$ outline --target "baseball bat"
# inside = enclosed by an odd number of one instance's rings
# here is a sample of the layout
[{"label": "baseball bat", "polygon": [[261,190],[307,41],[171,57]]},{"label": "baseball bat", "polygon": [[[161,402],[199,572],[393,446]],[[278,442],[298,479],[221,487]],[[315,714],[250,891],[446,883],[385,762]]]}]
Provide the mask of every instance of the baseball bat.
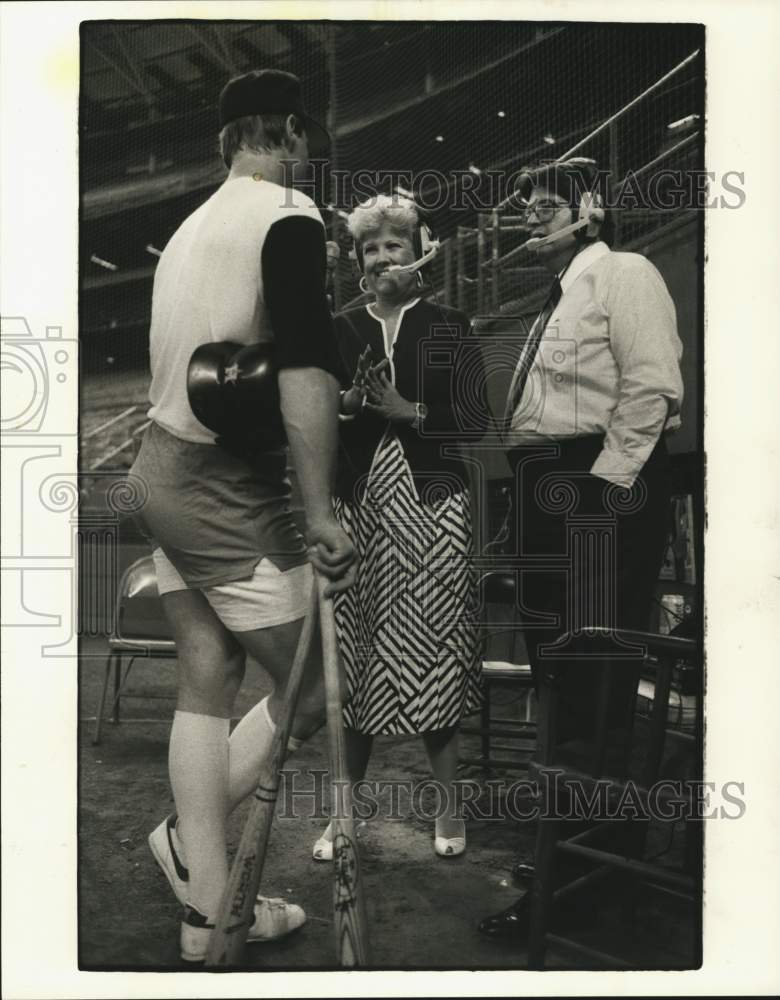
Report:
[{"label": "baseball bat", "polygon": [[310,606],[304,621],[286,687],[281,717],[277,721],[275,737],[259,778],[252,806],[246,822],[211,935],[206,960],[206,967],[225,967],[240,963],[249,930],[254,918],[254,906],[263,869],[285,755],[299,696],[304,670],[318,616],[318,585],[315,579],[312,588]]},{"label": "baseball bat", "polygon": [[319,576],[318,581],[326,704],[328,743],[331,778],[331,814],[333,845],[333,880],[334,925],[338,958],[341,966],[350,968],[369,965],[369,952],[367,926],[360,871],[360,863],[352,816],[351,789],[346,765],[339,672],[339,654],[332,601],[323,594],[328,581]]}]

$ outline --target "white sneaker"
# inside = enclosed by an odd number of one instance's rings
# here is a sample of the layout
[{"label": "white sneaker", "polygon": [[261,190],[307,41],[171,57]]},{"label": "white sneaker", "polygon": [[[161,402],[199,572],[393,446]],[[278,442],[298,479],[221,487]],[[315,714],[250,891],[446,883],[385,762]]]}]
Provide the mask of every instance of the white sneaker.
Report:
[{"label": "white sneaker", "polygon": [[[247,944],[276,940],[294,931],[306,922],[306,915],[302,908],[295,904],[291,904],[280,898],[269,898],[258,896],[254,910],[254,920],[247,937]],[[186,905],[182,920],[180,936],[180,948],[181,958],[187,962],[203,962],[206,957],[211,931],[214,926],[202,913],[190,905]]]},{"label": "white sneaker", "polygon": [[332,824],[330,822],[322,835],[318,838],[313,847],[312,856],[315,861],[328,862],[332,861],[333,857]]},{"label": "white sneaker", "polygon": [[160,824],[148,837],[149,846],[154,857],[167,879],[179,902],[185,905],[187,896],[189,876],[188,870],[182,860],[182,846],[176,830],[177,814],[172,814],[163,820]]}]

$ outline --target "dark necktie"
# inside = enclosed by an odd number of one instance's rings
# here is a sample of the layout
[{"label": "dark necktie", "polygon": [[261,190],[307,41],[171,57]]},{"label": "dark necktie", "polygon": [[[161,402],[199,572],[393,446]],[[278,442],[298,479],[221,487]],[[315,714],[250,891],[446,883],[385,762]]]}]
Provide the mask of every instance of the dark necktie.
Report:
[{"label": "dark necktie", "polygon": [[547,324],[562,295],[560,280],[556,277],[553,282],[550,291],[542,309],[539,314],[523,350],[510,390],[505,413],[505,429],[508,430],[511,425],[512,416],[520,403],[527,381],[532,366]]}]

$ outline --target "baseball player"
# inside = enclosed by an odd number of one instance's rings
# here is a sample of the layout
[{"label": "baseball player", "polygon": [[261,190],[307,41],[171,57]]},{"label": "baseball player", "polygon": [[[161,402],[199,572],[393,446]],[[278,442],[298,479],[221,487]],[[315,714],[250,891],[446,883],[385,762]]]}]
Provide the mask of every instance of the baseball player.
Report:
[{"label": "baseball player", "polygon": [[[202,961],[227,877],[226,822],[231,810],[254,789],[259,768],[272,742],[284,687],[311,594],[312,566],[329,577],[330,594],[350,587],[356,571],[354,546],[335,520],[332,507],[339,399],[338,364],[325,288],[326,256],[324,226],[312,200],[292,187],[314,155],[326,153],[329,134],[304,111],[299,80],[289,73],[262,69],[234,78],[224,87],[219,104],[221,154],[230,173],[220,188],[183,222],[164,249],[155,274],[150,337],[151,421],[132,473],[145,479],[149,496],[140,515],[156,544],[154,558],[162,603],[177,645],[179,668],[178,700],[170,738],[169,771],[176,810],[149,835],[150,848],[184,908],[180,935],[181,957],[187,961]],[[291,518],[285,446],[251,451],[243,446],[253,428],[233,427],[219,437],[196,419],[187,392],[187,366],[196,347],[211,343],[273,344],[281,413],[305,508],[308,538],[304,541]],[[312,651],[293,728],[293,749],[323,723],[324,707],[319,656]],[[248,941],[267,941],[288,933],[305,922],[301,907],[259,896]],[[265,667],[274,690],[242,719],[231,735],[229,728],[248,653]],[[246,373],[227,362],[224,383],[239,383]],[[256,421],[266,421],[260,384]]]}]

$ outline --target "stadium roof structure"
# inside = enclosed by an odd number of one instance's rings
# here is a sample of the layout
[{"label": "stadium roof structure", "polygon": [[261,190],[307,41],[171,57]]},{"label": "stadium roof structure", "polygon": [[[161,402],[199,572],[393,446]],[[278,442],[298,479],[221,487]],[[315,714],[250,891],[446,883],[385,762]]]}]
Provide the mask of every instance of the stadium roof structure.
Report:
[{"label": "stadium roof structure", "polygon": [[[151,254],[163,247],[178,224],[226,177],[218,150],[217,97],[231,75],[269,65],[299,74],[308,111],[328,126],[334,139],[329,179],[339,170],[350,178],[342,198],[321,190],[314,197],[320,206],[349,207],[355,195],[349,184],[360,171],[405,172],[420,181],[416,195],[437,184],[425,176],[463,177],[484,207],[500,200],[489,188],[489,176],[561,154],[702,44],[701,27],[696,25],[545,22],[448,22],[127,20],[83,22],[81,32],[80,170],[81,174],[81,288],[90,295],[84,318],[88,330],[141,321],[140,300],[155,268]],[[617,173],[653,161],[671,141],[667,126],[702,114],[701,67],[691,66],[582,150]],[[463,197],[465,182],[448,180],[447,205],[432,213],[439,236],[448,237],[478,222],[474,201]],[[473,272],[473,246],[466,251],[465,268]],[[343,278],[348,286],[352,281],[344,254]]]}]

